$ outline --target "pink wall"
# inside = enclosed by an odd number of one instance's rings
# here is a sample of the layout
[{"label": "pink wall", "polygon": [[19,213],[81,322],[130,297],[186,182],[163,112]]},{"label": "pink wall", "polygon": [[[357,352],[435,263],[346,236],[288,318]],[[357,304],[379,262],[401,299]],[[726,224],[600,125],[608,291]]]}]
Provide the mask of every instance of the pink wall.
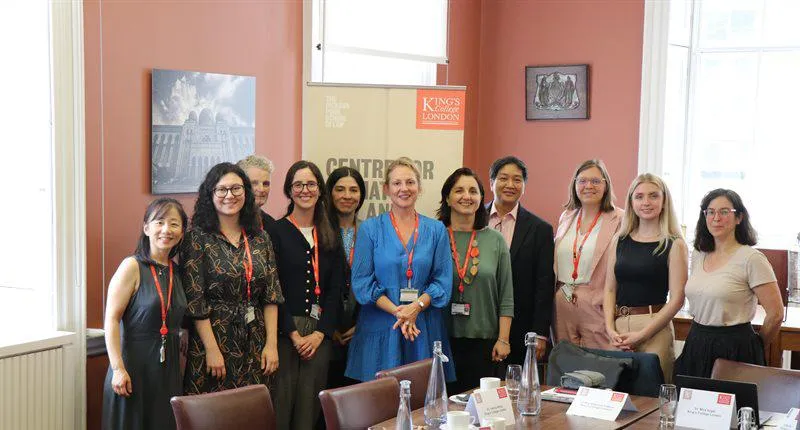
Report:
[{"label": "pink wall", "polygon": [[[470,141],[469,130],[476,117],[467,115],[467,142],[465,162],[488,179],[488,167],[494,159],[509,154],[520,156],[529,166],[529,182],[522,201],[524,205],[552,223],[556,222],[566,197],[568,182],[578,164],[587,158],[602,158],[607,164],[617,189],[618,203],[623,204],[624,193],[637,171],[638,132],[644,2],[640,0],[482,0],[480,25],[457,23],[450,30],[459,34],[451,38],[450,84],[478,83],[477,96],[473,87],[468,94],[473,102],[477,98],[477,141]],[[525,121],[524,67],[529,65],[590,64],[590,120]],[[474,58],[457,55],[470,49],[476,34],[480,35],[478,77],[473,76]],[[453,0],[453,11],[473,8],[473,1]]]}]

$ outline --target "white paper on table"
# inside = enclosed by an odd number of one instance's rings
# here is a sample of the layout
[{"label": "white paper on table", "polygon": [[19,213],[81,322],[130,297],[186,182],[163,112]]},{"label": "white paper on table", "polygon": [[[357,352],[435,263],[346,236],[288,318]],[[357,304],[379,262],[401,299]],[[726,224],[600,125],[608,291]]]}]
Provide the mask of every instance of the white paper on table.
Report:
[{"label": "white paper on table", "polygon": [[487,390],[475,390],[471,394],[465,410],[471,414],[478,422],[487,417],[503,417],[506,422],[506,426],[514,426],[515,422],[515,415],[510,398],[505,387],[498,387],[498,388]]},{"label": "white paper on table", "polygon": [[675,427],[681,427],[703,429],[719,429],[738,426],[737,415],[736,398],[734,394],[714,392],[696,389],[681,388],[676,411]]},{"label": "white paper on table", "polygon": [[574,400],[566,413],[568,415],[581,416],[595,418],[614,422],[622,410],[633,411],[638,411],[627,393],[584,387],[580,387],[576,395]]},{"label": "white paper on table", "polygon": [[795,430],[800,429],[800,409],[797,408],[793,408],[789,410],[779,428],[779,430]]}]

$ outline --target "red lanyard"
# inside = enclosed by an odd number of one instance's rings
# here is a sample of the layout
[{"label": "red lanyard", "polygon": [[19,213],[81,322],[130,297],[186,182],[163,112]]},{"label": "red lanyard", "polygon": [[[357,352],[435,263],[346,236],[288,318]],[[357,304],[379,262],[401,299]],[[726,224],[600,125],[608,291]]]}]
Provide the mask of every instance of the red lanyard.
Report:
[{"label": "red lanyard", "polygon": [[245,250],[247,257],[247,263],[243,259],[243,264],[245,272],[246,283],[247,293],[247,303],[250,304],[251,294],[251,282],[253,274],[253,266],[252,255],[250,250],[249,243],[247,236],[244,229],[242,229],[242,237],[244,238]]},{"label": "red lanyard", "polygon": [[596,225],[602,212],[599,210],[584,237],[579,247],[577,247],[578,236],[580,235],[580,230],[582,215],[582,209],[580,209],[577,218],[575,238],[573,244],[573,269],[572,278],[574,283],[578,276],[578,268],[582,253],[583,246],[590,235],[593,229]]},{"label": "red lanyard", "polygon": [[349,254],[348,264],[352,269],[352,265],[354,256],[355,244],[357,236],[357,227],[355,224],[354,227],[353,241]]},{"label": "red lanyard", "polygon": [[[313,240],[313,244],[314,252],[312,260],[312,267],[314,272],[315,286],[314,292],[318,299],[321,294],[319,271],[319,251],[317,231],[314,227],[312,231]],[[293,216],[294,215],[289,215],[289,219],[292,224],[302,233],[302,231],[300,227]]]},{"label": "red lanyard", "polygon": [[413,273],[412,267],[413,261],[413,255],[418,237],[419,223],[419,218],[417,213],[415,211],[415,224],[413,241],[412,246],[410,252],[409,250],[404,242],[400,231],[393,213],[390,209],[389,213],[391,221],[397,236],[408,255],[407,269],[406,274],[409,284],[410,284]]},{"label": "red lanyard", "polygon": [[464,287],[463,280],[466,274],[468,264],[470,257],[476,257],[473,254],[473,244],[476,237],[477,231],[473,230],[469,239],[467,251],[465,255],[463,266],[459,267],[459,263],[460,257],[458,253],[457,247],[452,227],[448,227],[448,229],[452,254],[453,259],[460,282],[458,287],[459,293],[464,293]]},{"label": "red lanyard", "polygon": [[151,271],[160,300],[162,324],[160,331],[162,338],[167,335],[168,331],[166,323],[167,312],[171,305],[171,300],[173,288],[173,270],[172,261],[169,261],[169,276],[168,297],[166,306],[165,307],[163,294],[155,268],[152,264],[150,265]]}]

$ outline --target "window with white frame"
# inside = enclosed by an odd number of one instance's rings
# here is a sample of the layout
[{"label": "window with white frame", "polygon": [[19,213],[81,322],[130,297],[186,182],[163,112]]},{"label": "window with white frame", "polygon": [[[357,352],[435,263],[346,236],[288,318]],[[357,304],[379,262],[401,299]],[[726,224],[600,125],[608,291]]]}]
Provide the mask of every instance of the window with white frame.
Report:
[{"label": "window with white frame", "polygon": [[660,162],[661,172],[673,193],[679,214],[691,237],[698,218],[700,201],[706,192],[720,187],[733,189],[741,195],[752,217],[753,224],[759,234],[761,246],[788,248],[794,245],[800,228],[800,199],[795,198],[792,192],[800,163],[800,140],[795,126],[800,116],[800,87],[795,81],[800,71],[800,0],[671,0],[670,5],[665,71],[662,155]]},{"label": "window with white frame", "polygon": [[5,330],[14,327],[24,327],[26,332],[42,332],[56,329],[55,311],[56,307],[55,273],[53,145],[49,3],[41,0],[26,2],[0,2],[0,44],[5,66],[0,69],[0,82],[4,82],[4,103],[0,105],[0,121],[4,130],[0,156],[0,175],[7,189],[3,209],[0,213],[0,225],[4,225],[3,244],[0,249],[0,325],[9,336],[14,330]]},{"label": "window with white frame", "polygon": [[313,46],[311,54],[311,82],[374,84],[413,85],[435,85],[437,65],[447,63],[447,40],[448,0],[312,0],[311,41]]}]

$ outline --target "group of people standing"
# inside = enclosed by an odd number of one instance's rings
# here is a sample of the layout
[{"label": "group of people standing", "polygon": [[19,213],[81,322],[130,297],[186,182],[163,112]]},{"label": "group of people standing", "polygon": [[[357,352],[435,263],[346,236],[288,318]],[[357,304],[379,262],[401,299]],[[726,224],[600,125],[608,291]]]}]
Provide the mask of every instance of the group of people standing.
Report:
[{"label": "group of people standing", "polygon": [[[312,429],[318,423],[320,390],[373,379],[376,372],[431,357],[433,341],[442,341],[446,378],[457,392],[477,386],[480,377],[501,373],[505,364],[524,361],[524,333],[535,330],[538,359],[544,358],[547,344],[565,340],[587,347],[656,353],[667,380],[675,373],[708,377],[715,357],[764,364],[764,346],[777,334],[783,310],[774,274],[764,255],[751,247],[757,240],[746,209],[735,191],[713,190],[702,200],[695,235],[691,277],[688,273],[688,248],[678,227],[670,194],[662,179],[650,174],[639,175],[630,186],[624,211],[615,206],[611,179],[602,160],[588,160],[577,168],[570,182],[567,201],[556,230],[519,204],[529,178],[525,163],[512,155],[495,161],[488,172],[493,199],[487,204],[482,180],[469,168],[456,169],[444,182],[436,220],[417,213],[416,202],[421,189],[420,173],[413,161],[403,156],[386,167],[383,189],[391,204],[388,212],[360,222],[356,216],[366,197],[365,181],[356,169],[340,166],[325,179],[316,164],[299,160],[288,169],[282,191],[290,201],[285,217],[275,220],[260,209],[268,199],[273,165],[264,157],[250,156],[237,164],[221,163],[211,168],[199,189],[191,224],[179,201],[160,197],[147,206],[135,254],[123,260],[110,282],[105,321],[109,365],[104,396],[103,426],[109,429],[175,428],[169,398],[176,395],[204,393],[261,383],[270,387],[280,429]],[[675,360],[671,320],[688,298],[694,320],[682,356]],[[185,315],[191,322],[185,374],[182,378],[178,333]],[[757,301],[763,305],[767,316],[759,334],[751,327]]]}]

